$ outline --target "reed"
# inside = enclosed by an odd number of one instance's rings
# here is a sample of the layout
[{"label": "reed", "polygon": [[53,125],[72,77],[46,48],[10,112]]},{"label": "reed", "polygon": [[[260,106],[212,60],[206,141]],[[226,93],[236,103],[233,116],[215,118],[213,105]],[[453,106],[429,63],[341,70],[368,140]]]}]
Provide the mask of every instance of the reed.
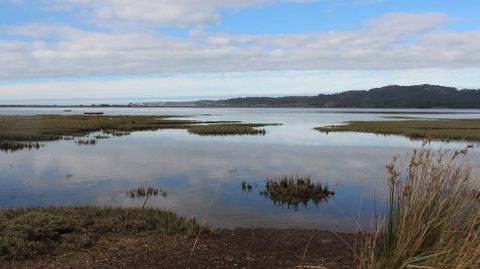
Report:
[{"label": "reed", "polygon": [[362,244],[358,252],[358,269],[375,268],[390,269],[413,268],[459,268],[480,268],[480,209],[479,178],[468,162],[467,149],[452,152],[444,151],[433,151],[425,145],[420,150],[414,151],[407,166],[403,169],[397,157],[387,168],[389,173],[389,193],[387,199],[387,209],[385,214],[377,217],[371,231],[361,239]]}]

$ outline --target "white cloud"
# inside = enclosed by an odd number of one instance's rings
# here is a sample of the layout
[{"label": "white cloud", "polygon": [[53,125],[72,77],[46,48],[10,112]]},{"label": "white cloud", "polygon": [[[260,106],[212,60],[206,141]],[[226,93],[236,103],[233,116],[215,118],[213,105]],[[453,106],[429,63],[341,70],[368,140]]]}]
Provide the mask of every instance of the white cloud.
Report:
[{"label": "white cloud", "polygon": [[242,8],[253,5],[270,4],[281,2],[309,2],[312,0],[136,0],[134,3],[129,0],[51,0],[46,2],[47,6],[68,10],[73,10],[85,13],[97,20],[107,22],[143,22],[152,23],[158,25],[182,26],[209,23],[215,22],[218,18],[218,10],[224,8]]},{"label": "white cloud", "polygon": [[[30,78],[146,74],[184,72],[232,72],[274,70],[393,69],[432,68],[464,68],[480,66],[480,30],[453,32],[442,29],[442,24],[450,18],[442,13],[392,13],[367,22],[364,27],[358,30],[276,35],[244,35],[207,33],[202,31],[192,31],[189,36],[182,38],[162,35],[154,31],[130,32],[102,32],[88,31],[61,25],[31,24],[3,29],[8,33],[25,36],[30,41],[20,40],[0,40],[0,79],[11,80]],[[413,41],[405,42],[405,38],[412,38]]]}]

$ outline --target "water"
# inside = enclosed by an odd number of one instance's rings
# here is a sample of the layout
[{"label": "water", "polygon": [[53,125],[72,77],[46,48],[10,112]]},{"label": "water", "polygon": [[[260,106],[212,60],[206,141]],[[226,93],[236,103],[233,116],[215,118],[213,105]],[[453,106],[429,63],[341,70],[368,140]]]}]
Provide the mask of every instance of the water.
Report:
[{"label": "water", "polygon": [[[152,132],[137,132],[127,136],[99,140],[95,146],[80,146],[71,141],[48,142],[41,150],[0,153],[0,207],[8,208],[59,205],[90,205],[140,207],[144,201],[127,198],[126,191],[139,186],[156,186],[166,190],[169,196],[152,198],[148,202],[148,206],[171,210],[186,217],[194,217],[210,226],[228,228],[239,227],[314,228],[350,231],[369,224],[373,213],[374,196],[378,205],[385,196],[386,182],[385,166],[396,153],[405,156],[414,147],[419,147],[422,143],[400,136],[383,136],[355,133],[334,133],[324,134],[312,129],[319,126],[340,123],[351,120],[380,120],[391,116],[437,118],[480,118],[480,110],[383,110],[269,108],[265,109],[187,108],[72,108],[72,113],[63,112],[64,108],[0,108],[0,114],[17,115],[52,114],[81,114],[85,111],[103,111],[107,114],[124,115],[165,115],[188,116],[198,120],[239,120],[248,122],[281,123],[283,126],[269,126],[267,136],[246,136],[208,137],[192,135],[183,130],[163,130]],[[326,203],[296,209],[275,205],[258,193],[263,190],[264,179],[290,173],[302,176],[311,176],[314,181],[323,183],[334,189],[336,194]],[[468,144],[463,142],[447,143],[436,142],[432,146],[446,148],[460,148]],[[247,180],[254,188],[249,192],[241,191],[241,182]],[[472,153],[474,157],[479,154],[476,148]]]}]

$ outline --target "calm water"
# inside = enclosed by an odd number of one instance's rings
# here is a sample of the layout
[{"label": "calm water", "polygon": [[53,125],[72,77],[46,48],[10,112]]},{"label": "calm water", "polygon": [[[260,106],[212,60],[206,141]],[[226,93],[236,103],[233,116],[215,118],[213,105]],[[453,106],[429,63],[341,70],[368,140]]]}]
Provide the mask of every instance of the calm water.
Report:
[{"label": "calm water", "polygon": [[[164,130],[152,132],[137,132],[128,136],[99,140],[96,146],[80,146],[71,141],[48,142],[41,150],[0,153],[0,208],[57,205],[102,205],[139,207],[144,202],[126,197],[126,190],[140,186],[156,186],[168,191],[168,197],[151,198],[149,206],[168,209],[188,217],[192,216],[214,227],[289,227],[331,229],[339,231],[349,231],[357,229],[354,219],[366,227],[371,219],[374,195],[378,204],[383,199],[386,186],[386,173],[384,167],[395,154],[405,155],[422,143],[399,136],[383,136],[355,133],[333,133],[325,134],[312,130],[317,126],[340,123],[351,120],[380,120],[386,117],[399,116],[434,118],[480,118],[480,110],[392,110],[298,109],[251,109],[161,108],[101,108],[107,114],[131,114],[188,116],[200,120],[239,120],[248,122],[279,123],[284,125],[267,127],[267,136],[202,137],[189,134],[184,130]],[[292,174],[311,176],[313,180],[326,184],[334,189],[337,194],[326,203],[295,209],[275,205],[258,193],[263,190],[264,178]],[[64,114],[63,108],[0,108],[0,115]],[[464,147],[467,143],[437,143],[433,147],[452,148]],[[240,185],[245,179],[255,188],[250,192],[241,191]],[[83,113],[86,109],[72,108],[74,113]],[[475,149],[472,154],[475,159],[479,151]]]}]

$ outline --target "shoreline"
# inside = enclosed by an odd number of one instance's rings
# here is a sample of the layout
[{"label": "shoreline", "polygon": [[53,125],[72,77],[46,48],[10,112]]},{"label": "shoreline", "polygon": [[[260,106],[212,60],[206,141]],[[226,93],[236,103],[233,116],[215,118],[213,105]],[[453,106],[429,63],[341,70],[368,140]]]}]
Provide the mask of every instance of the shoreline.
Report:
[{"label": "shoreline", "polygon": [[355,244],[355,234],[335,234],[325,231],[308,230],[259,228],[255,229],[237,228],[235,229],[222,229],[210,234],[203,234],[198,237],[188,237],[150,233],[142,233],[134,235],[114,235],[103,237],[94,246],[84,249],[69,251],[61,251],[57,253],[40,256],[33,259],[14,261],[0,261],[0,268],[132,268],[301,268],[313,268],[346,269],[355,267],[354,252],[349,248]]}]

